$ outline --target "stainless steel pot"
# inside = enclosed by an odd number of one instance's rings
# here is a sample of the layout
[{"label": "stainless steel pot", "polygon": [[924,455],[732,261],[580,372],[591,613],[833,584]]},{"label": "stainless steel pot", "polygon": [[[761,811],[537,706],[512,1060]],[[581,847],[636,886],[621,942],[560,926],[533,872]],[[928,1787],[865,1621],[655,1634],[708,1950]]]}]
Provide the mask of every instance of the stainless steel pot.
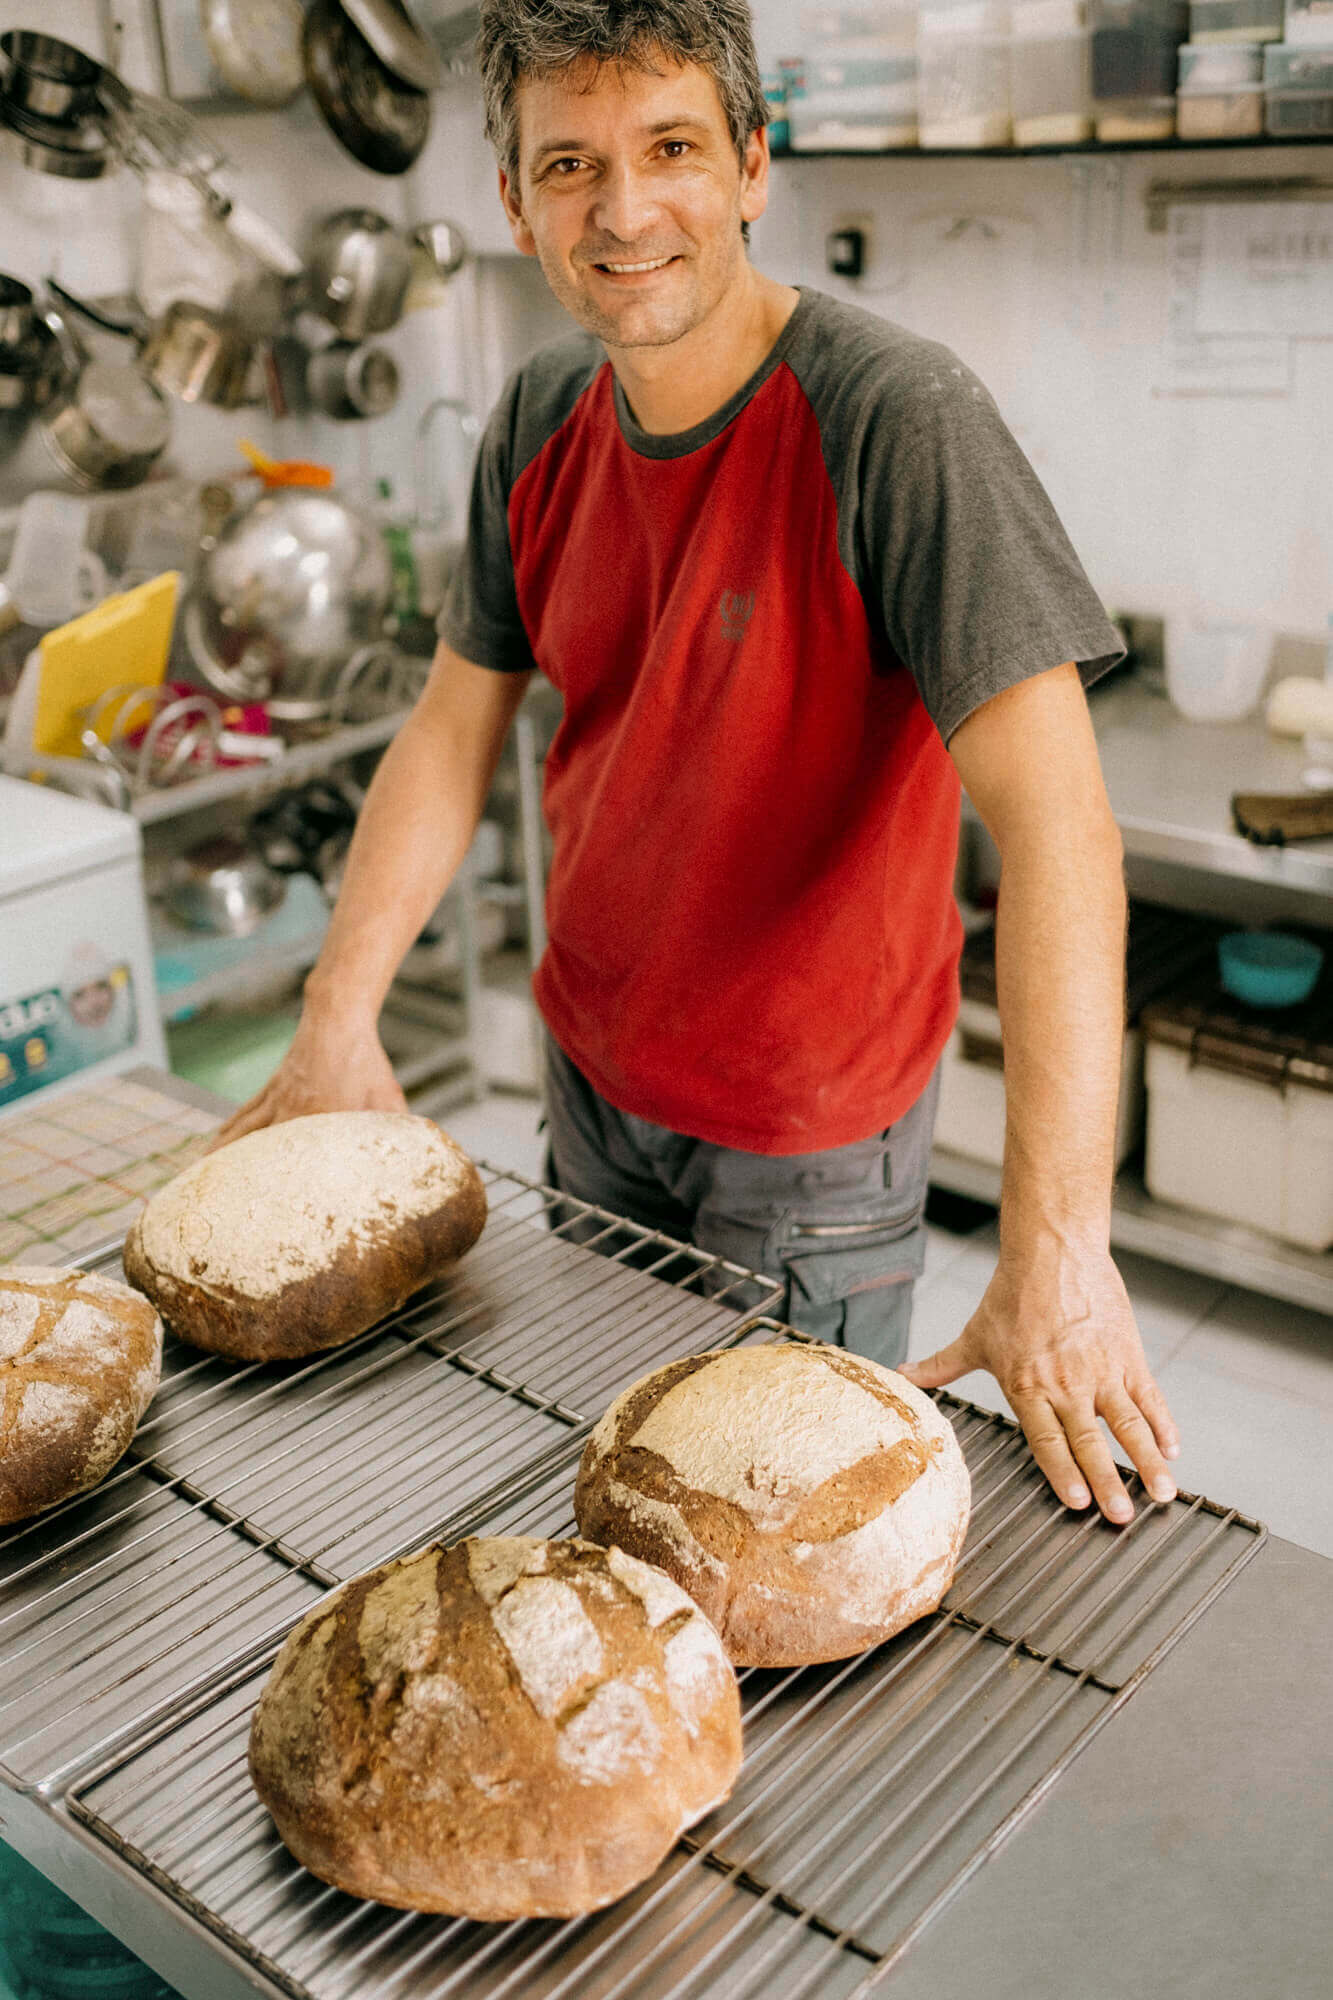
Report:
[{"label": "stainless steel pot", "polygon": [[307,255],[305,290],[307,304],[325,318],[345,340],[358,341],[394,326],[401,317],[411,275],[412,257],[410,244],[381,214],[367,208],[348,208],[325,218],[314,232]]},{"label": "stainless steel pot", "polygon": [[159,387],[186,403],[207,403],[227,410],[244,403],[256,345],[228,315],[188,301],[175,301],[152,327],[139,354],[139,366]]},{"label": "stainless steel pot", "polygon": [[395,403],[401,382],[396,361],[387,349],[339,341],[311,354],[306,367],[306,387],[310,402],[326,414],[339,419],[369,418],[385,414]]},{"label": "stainless steel pot", "polygon": [[202,554],[183,621],[188,644],[204,678],[235,701],[266,700],[276,720],[309,721],[326,717],[350,656],[382,637],[393,591],[390,560],[378,528],[327,490],[293,487],[264,493],[222,524]]},{"label": "stainless steel pot", "polygon": [[3,72],[3,92],[9,103],[42,119],[71,121],[95,110],[97,89],[103,74],[103,66],[73,45],[31,29],[14,29],[0,35],[0,68]]},{"label": "stainless steel pot", "polygon": [[41,417],[41,430],[47,448],[61,470],[82,487],[124,489],[140,483],[165,449],[171,434],[170,409],[160,391],[133,365],[91,359],[62,314],[49,307],[42,317],[59,340],[68,372],[59,390]]}]

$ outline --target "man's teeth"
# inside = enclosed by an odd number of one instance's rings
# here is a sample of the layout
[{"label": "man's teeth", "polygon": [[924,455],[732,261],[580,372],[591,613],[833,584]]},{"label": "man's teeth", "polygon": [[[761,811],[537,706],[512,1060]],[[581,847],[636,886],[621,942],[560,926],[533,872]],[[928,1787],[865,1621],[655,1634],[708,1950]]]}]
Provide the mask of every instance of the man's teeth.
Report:
[{"label": "man's teeth", "polygon": [[647,271],[663,267],[672,260],[671,256],[649,261],[650,262],[632,263],[603,263],[601,268],[617,274]]}]

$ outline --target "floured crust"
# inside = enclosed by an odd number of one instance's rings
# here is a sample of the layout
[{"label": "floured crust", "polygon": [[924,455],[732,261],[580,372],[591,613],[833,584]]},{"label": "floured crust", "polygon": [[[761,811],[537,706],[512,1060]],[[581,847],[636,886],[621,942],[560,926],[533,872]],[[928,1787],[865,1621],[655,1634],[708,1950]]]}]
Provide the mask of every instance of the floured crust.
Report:
[{"label": "floured crust", "polygon": [[122,1456],[159,1384],[163,1334],[162,1322],[145,1299],[113,1279],[72,1268],[0,1266],[0,1524],[26,1518],[98,1483]]},{"label": "floured crust", "polygon": [[905,1378],[868,1359],[817,1343],[779,1342],[675,1361],[631,1386],[610,1406],[588,1441],[576,1483],[575,1512],[581,1533],[659,1565],[687,1590],[717,1628],[734,1665],[789,1666],[847,1657],[882,1641],[937,1607],[947,1591],[963,1544],[970,1512],[970,1481],[953,1430],[931,1400]]},{"label": "floured crust", "polygon": [[479,1174],[467,1155],[435,1123],[410,1113],[367,1112],[316,1114],[252,1132],[194,1163],[153,1196],[131,1229],[124,1250],[125,1275],[156,1304],[175,1333],[198,1346],[242,1359],[292,1358],[345,1343],[395,1309],[474,1244],[486,1222],[487,1202]]},{"label": "floured crust", "polygon": [[577,1542],[498,1538],[428,1548],[339,1588],[294,1629],[279,1655],[255,1713],[250,1740],[251,1779],[290,1851],[325,1882],[394,1906],[499,1921],[538,1916],[570,1917],[605,1905],[651,1874],[683,1831],[729,1794],[740,1764],[740,1693],[718,1637],[690,1599],[667,1578],[620,1552]]}]

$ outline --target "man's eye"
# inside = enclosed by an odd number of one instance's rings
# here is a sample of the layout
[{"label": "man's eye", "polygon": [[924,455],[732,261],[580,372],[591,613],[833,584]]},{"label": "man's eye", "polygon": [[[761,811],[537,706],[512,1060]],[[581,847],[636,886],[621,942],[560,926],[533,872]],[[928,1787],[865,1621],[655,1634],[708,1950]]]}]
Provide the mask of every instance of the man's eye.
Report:
[{"label": "man's eye", "polygon": [[551,163],[549,171],[558,177],[567,177],[571,173],[577,171],[584,163],[576,157],[559,158]]},{"label": "man's eye", "polygon": [[682,140],[670,140],[665,143],[664,150],[670,158],[682,158],[693,149],[690,143]]}]

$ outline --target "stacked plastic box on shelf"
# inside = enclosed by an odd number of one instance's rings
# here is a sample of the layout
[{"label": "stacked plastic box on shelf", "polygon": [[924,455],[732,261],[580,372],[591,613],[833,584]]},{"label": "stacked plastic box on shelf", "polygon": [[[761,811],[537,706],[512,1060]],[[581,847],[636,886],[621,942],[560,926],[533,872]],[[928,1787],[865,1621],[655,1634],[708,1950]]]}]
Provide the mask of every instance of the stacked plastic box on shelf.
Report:
[{"label": "stacked plastic box on shelf", "polygon": [[1010,83],[1013,141],[1018,147],[1085,143],[1092,136],[1090,53],[1087,0],[1013,0],[1010,52]]},{"label": "stacked plastic box on shelf", "polygon": [[1189,37],[1189,0],[1092,0],[1091,29],[1092,87],[1096,138],[1106,142],[1167,139],[1175,134],[1178,49]]},{"label": "stacked plastic box on shelf", "polygon": [[917,144],[916,6],[898,4],[862,11],[811,12],[802,17],[803,52],[800,64],[784,65],[789,143],[793,150],[876,150]]},{"label": "stacked plastic box on shelf", "polygon": [[1177,92],[1177,132],[1182,139],[1223,139],[1261,136],[1264,130],[1263,49],[1257,41],[1228,41],[1223,45],[1183,44],[1179,52],[1180,71]]},{"label": "stacked plastic box on shelf", "polygon": [[1264,50],[1265,131],[1276,137],[1324,137],[1333,134],[1333,46],[1295,46],[1270,43]]},{"label": "stacked plastic box on shelf", "polygon": [[1011,141],[1010,72],[1010,0],[922,0],[918,16],[919,98],[919,140],[922,147],[971,149],[1005,145]]}]

